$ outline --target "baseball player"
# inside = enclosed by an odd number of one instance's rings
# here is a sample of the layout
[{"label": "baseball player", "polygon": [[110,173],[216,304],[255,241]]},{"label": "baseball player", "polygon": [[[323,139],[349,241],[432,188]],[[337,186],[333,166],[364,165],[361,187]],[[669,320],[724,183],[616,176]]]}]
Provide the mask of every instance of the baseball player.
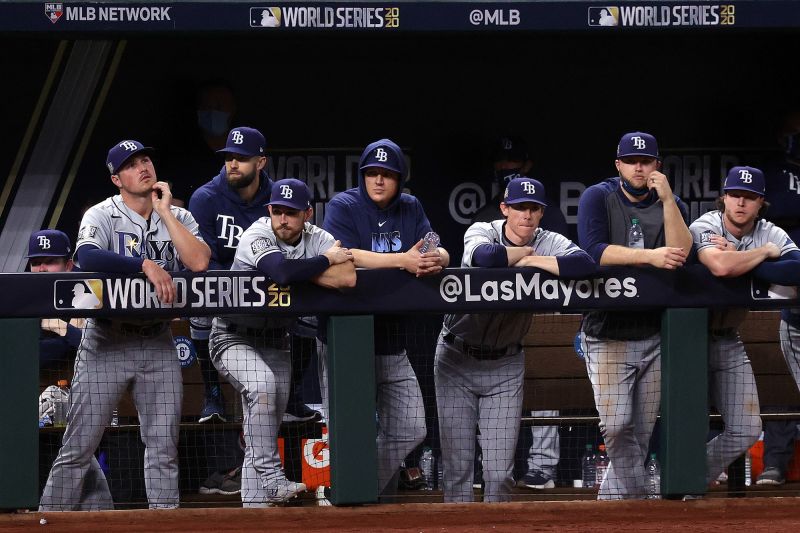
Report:
[{"label": "baseball player", "polygon": [[[531,313],[481,313],[477,314],[446,315],[437,348],[434,370],[442,452],[445,502],[473,502],[472,482],[476,424],[480,431],[479,439],[483,452],[484,502],[508,501],[514,483],[512,472],[522,409],[525,359],[522,341],[531,325]],[[586,277],[594,272],[596,266],[590,256],[567,238],[539,227],[547,204],[543,185],[536,179],[520,177],[509,182],[499,205],[503,218],[490,222],[479,222],[472,225],[465,234],[462,267],[535,267],[563,277]]]},{"label": "baseball player", "polygon": [[[241,395],[244,413],[243,428],[246,446],[242,477],[241,499],[245,507],[269,506],[287,501],[306,489],[305,484],[288,481],[282,469],[277,446],[278,433],[288,397],[291,377],[291,357],[289,348],[288,329],[294,318],[269,315],[242,316],[238,315],[214,318],[209,346],[212,360],[219,371]],[[304,183],[295,179],[285,179],[274,183],[269,203],[269,218],[263,217],[252,224],[241,236],[231,269],[261,271],[281,287],[300,281],[312,281],[325,287],[336,288],[352,287],[356,283],[352,254],[329,234],[308,222],[313,215],[310,191]]]},{"label": "baseball player", "polygon": [[[189,210],[197,221],[202,238],[211,247],[211,258],[209,264],[210,270],[227,270],[231,267],[239,240],[244,231],[256,220],[264,215],[264,205],[268,202],[272,183],[266,171],[265,138],[258,130],[247,127],[237,127],[229,131],[225,147],[217,151],[225,156],[225,165],[218,175],[195,191],[189,202]],[[205,397],[199,420],[201,424],[215,418],[225,423],[224,403],[217,372],[209,358],[208,349],[208,340],[211,328],[211,317],[192,317],[190,321],[192,341],[197,351],[205,388]]]},{"label": "baseball player", "polygon": [[[40,503],[40,511],[73,510],[79,508],[82,489],[91,459],[121,395],[130,386],[139,417],[144,448],[144,479],[150,508],[176,508],[179,503],[177,445],[182,393],[182,377],[168,323],[163,320],[89,319],[78,351],[72,383],[68,422],[61,448],[50,472]],[[142,272],[153,285],[159,301],[166,304],[173,302],[177,290],[169,272],[187,268],[194,272],[206,270],[211,251],[202,240],[195,220],[188,211],[170,205],[171,193],[167,183],[158,180],[150,157],[152,149],[132,140],[123,140],[108,151],[107,166],[120,193],[90,208],[83,216],[76,246],[77,265],[83,270],[132,274]]]},{"label": "baseball player", "polygon": [[[800,110],[794,110],[783,117],[778,137],[782,152],[781,159],[765,169],[766,190],[770,191],[769,220],[784,229],[795,243],[800,242],[800,220],[797,215],[800,210]],[[794,443],[798,435],[797,420],[768,420],[763,423],[764,437],[763,471],[755,482],[760,485],[780,485],[784,483],[789,462],[794,454]],[[781,309],[780,342],[782,352],[796,383],[800,388],[800,308]]]},{"label": "baseball player", "polygon": [[[783,229],[760,217],[765,206],[765,182],[762,170],[747,166],[735,166],[728,172],[723,189],[723,195],[718,203],[719,209],[702,215],[690,225],[699,260],[717,277],[736,277],[752,271],[756,277],[775,283],[794,285],[800,284],[800,250]],[[738,327],[747,314],[746,308],[712,312],[709,321],[709,379],[713,403],[722,416],[725,426],[724,431],[707,444],[707,473],[709,481],[717,478],[722,471],[757,440],[762,430],[758,396],[753,371],[738,332]]]},{"label": "baseball player", "polygon": [[[29,268],[32,273],[51,272],[72,272],[71,245],[68,236],[61,231],[48,229],[35,232],[30,236],[28,250]],[[40,368],[53,363],[65,361],[72,358],[81,340],[83,323],[83,319],[72,319],[68,321],[57,319],[42,319],[39,347],[40,351]],[[113,502],[108,483],[97,459],[92,455],[77,509],[82,510],[108,510],[113,508]]]},{"label": "baseball player", "polygon": [[[420,254],[424,236],[432,230],[419,199],[402,191],[407,172],[405,157],[399,146],[389,139],[381,139],[366,146],[359,160],[359,186],[338,194],[328,203],[323,227],[352,251],[356,267],[368,268],[400,268],[419,277],[438,273],[449,264],[449,254],[442,247]],[[389,494],[396,491],[401,461],[421,443],[426,434],[424,408],[418,382],[407,356],[403,339],[404,323],[401,317],[376,316],[374,324],[375,359],[378,430],[377,442],[378,458],[378,494]],[[318,347],[323,408],[327,417],[327,352],[324,343],[325,326],[318,331],[321,337]]]},{"label": "baseball player", "polygon": [[[660,405],[660,342],[661,312],[637,312],[599,311],[584,315],[581,332],[588,374],[592,384],[602,432],[611,463],[598,493],[598,499],[645,498],[645,460],[650,438]],[[622,136],[617,149],[616,167],[620,175],[586,188],[579,201],[578,212],[579,245],[600,265],[650,266],[673,270],[684,264],[691,249],[692,238],[687,226],[688,212],[686,205],[673,193],[666,176],[659,171],[661,163],[656,139],[648,133],[632,132]],[[628,247],[628,235],[633,219],[637,219],[644,236],[643,247]]]}]

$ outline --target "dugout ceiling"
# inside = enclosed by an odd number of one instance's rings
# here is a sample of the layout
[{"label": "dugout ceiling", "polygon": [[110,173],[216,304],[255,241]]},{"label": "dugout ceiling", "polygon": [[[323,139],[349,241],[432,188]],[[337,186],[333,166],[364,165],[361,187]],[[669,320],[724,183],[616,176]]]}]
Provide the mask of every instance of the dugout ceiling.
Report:
[{"label": "dugout ceiling", "polygon": [[[744,159],[767,158],[775,147],[775,126],[784,110],[800,105],[796,70],[800,3],[791,1],[733,2],[631,2],[614,4],[563,1],[486,3],[402,2],[389,5],[368,2],[275,4],[282,25],[262,28],[251,15],[255,3],[178,2],[157,4],[144,16],[145,3],[0,3],[3,51],[0,64],[12,81],[1,88],[5,128],[0,133],[0,168],[9,191],[0,222],[6,224],[18,177],[31,164],[32,150],[23,143],[24,131],[31,129],[31,146],[45,115],[54,105],[69,106],[72,100],[56,101],[56,89],[45,90],[50,75],[56,88],[66,68],[55,61],[60,45],[67,59],[81,40],[106,41],[114,47],[101,67],[93,99],[71,144],[59,191],[69,188],[61,207],[56,196],[39,200],[48,205],[43,227],[50,219],[74,238],[83,206],[115,193],[103,164],[109,145],[123,138],[136,138],[160,150],[159,178],[173,180],[177,194],[187,199],[195,187],[212,177],[221,164],[199,140],[195,104],[195,87],[210,79],[224,80],[234,90],[237,106],[233,125],[252,125],[264,131],[273,156],[275,178],[291,173],[314,182],[320,213],[331,194],[346,187],[347,161],[370,141],[388,135],[408,150],[412,160],[411,188],[423,201],[433,224],[456,251],[470,211],[481,198],[490,196],[489,143],[503,132],[525,136],[534,162],[533,174],[543,180],[566,214],[572,209],[564,183],[590,184],[613,174],[613,153],[620,134],[639,128],[656,134],[665,152],[713,154],[710,160],[699,159],[713,191],[727,153]],[[464,200],[456,189],[466,182],[485,190]],[[339,15],[360,28],[336,27]],[[74,182],[67,184],[68,166],[76,167]],[[35,120],[37,103],[43,106],[42,116]],[[139,21],[128,20],[137,7]],[[393,19],[399,27],[385,27]]]}]

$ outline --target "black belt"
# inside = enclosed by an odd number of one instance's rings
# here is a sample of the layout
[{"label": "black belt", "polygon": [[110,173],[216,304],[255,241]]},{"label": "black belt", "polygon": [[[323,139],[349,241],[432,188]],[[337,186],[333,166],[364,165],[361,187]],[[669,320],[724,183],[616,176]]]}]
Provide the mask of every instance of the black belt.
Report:
[{"label": "black belt", "polygon": [[495,360],[515,354],[520,351],[520,346],[516,345],[510,346],[500,349],[484,346],[465,344],[462,339],[449,332],[442,337],[444,342],[454,347],[463,353],[479,360]]},{"label": "black belt", "polygon": [[164,322],[143,325],[131,323],[118,322],[107,319],[99,318],[95,320],[96,324],[110,328],[120,333],[127,335],[132,335],[142,337],[154,337],[163,333],[168,324]]}]

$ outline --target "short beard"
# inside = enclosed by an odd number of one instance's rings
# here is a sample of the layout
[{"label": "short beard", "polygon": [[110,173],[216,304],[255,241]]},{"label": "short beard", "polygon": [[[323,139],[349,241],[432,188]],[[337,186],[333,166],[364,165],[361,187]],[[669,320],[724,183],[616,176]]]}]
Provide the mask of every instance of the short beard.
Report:
[{"label": "short beard", "polygon": [[229,175],[227,181],[230,186],[235,189],[242,189],[246,188],[251,185],[257,176],[259,170],[255,170],[249,174],[242,174],[240,178],[234,180]]}]

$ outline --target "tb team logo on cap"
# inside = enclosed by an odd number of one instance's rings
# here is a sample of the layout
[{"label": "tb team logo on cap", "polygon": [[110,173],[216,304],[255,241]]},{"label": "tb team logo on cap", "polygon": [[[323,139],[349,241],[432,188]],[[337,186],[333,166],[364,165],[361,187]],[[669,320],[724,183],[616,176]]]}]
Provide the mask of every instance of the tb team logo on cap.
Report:
[{"label": "tb team logo on cap", "polygon": [[617,159],[625,157],[638,156],[653,157],[651,158],[660,159],[657,141],[654,136],[643,132],[631,132],[622,136],[618,145],[617,152]]},{"label": "tb team logo on cap", "polygon": [[765,196],[765,181],[763,173],[760,169],[754,167],[744,166],[735,166],[728,172],[723,189],[724,191],[733,190],[743,190],[755,193],[761,196]]},{"label": "tb team logo on cap", "polygon": [[274,183],[271,194],[269,205],[278,206],[282,206],[303,211],[308,210],[311,206],[311,195],[309,190],[305,183],[295,178],[287,178]]},{"label": "tb team logo on cap", "polygon": [[535,179],[527,177],[519,177],[511,180],[508,184],[505,191],[503,202],[507,205],[511,205],[526,202],[534,202],[546,207],[545,191],[542,183]]},{"label": "tb team logo on cap", "polygon": [[378,167],[387,169],[401,174],[403,173],[402,168],[397,155],[394,151],[382,146],[378,146],[369,153],[359,169],[363,170],[369,167]]},{"label": "tb team logo on cap", "polygon": [[27,258],[40,257],[65,257],[69,255],[71,251],[70,241],[66,234],[58,230],[41,230],[32,234],[29,239],[28,253]]},{"label": "tb team logo on cap", "polygon": [[238,127],[231,130],[228,135],[225,148],[218,150],[218,153],[232,153],[248,157],[259,156],[263,156],[265,152],[265,137],[256,129],[248,127]]},{"label": "tb team logo on cap", "polygon": [[123,140],[111,148],[108,153],[106,166],[112,175],[117,174],[119,170],[125,163],[129,159],[135,155],[142,152],[152,154],[155,150],[151,147],[147,147],[135,140]]}]

